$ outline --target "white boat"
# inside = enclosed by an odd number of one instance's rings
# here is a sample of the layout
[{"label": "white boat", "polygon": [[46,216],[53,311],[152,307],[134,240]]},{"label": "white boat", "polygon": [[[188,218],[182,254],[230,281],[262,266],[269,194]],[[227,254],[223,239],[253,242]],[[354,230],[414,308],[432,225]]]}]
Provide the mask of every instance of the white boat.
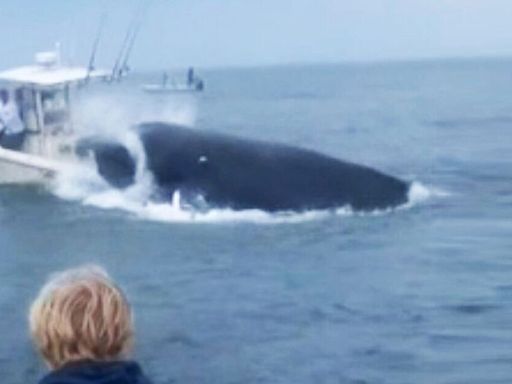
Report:
[{"label": "white boat", "polygon": [[167,85],[159,84],[146,84],[142,86],[143,91],[150,93],[168,94],[169,93],[188,93],[199,92],[203,90],[198,88],[194,85],[190,86],[190,85],[184,83],[182,84],[171,84]]},{"label": "white boat", "polygon": [[160,83],[146,84],[142,86],[143,91],[150,93],[164,94],[173,93],[185,93],[202,92],[204,89],[204,81],[200,78],[195,76],[193,68],[189,68],[187,74],[187,82],[176,82],[175,79],[168,81],[168,76],[166,72],[163,73],[162,82]]},{"label": "white boat", "polygon": [[83,67],[66,66],[61,64],[58,51],[36,53],[35,64],[27,66],[18,67],[0,72],[0,87],[8,91],[11,100],[15,100],[26,134],[22,146],[19,150],[0,148],[0,183],[19,183],[36,182],[63,169],[69,162],[76,161],[74,146],[76,137],[73,122],[71,102],[78,87],[98,78],[107,79],[111,71],[93,70]]}]

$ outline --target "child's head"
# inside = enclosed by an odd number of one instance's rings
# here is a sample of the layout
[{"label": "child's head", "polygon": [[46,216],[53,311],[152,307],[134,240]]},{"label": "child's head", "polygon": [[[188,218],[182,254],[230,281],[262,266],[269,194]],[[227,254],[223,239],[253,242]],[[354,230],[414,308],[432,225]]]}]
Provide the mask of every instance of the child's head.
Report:
[{"label": "child's head", "polygon": [[122,291],[115,284],[104,270],[96,266],[86,266],[65,271],[51,276],[50,280],[44,285],[31,307],[29,318],[31,334],[35,344],[45,360],[52,369],[58,368],[69,362],[83,360],[108,361],[120,359],[130,350],[133,339],[133,320],[130,307]]}]

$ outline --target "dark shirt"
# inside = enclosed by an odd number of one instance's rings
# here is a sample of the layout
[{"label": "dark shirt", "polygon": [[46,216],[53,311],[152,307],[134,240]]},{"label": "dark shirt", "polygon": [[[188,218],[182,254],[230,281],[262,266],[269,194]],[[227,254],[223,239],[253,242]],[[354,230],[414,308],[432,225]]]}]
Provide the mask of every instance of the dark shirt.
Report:
[{"label": "dark shirt", "polygon": [[81,361],[67,364],[57,370],[51,372],[42,379],[38,384],[151,384],[151,382],[143,373],[139,365],[135,362],[124,361],[112,362]]}]

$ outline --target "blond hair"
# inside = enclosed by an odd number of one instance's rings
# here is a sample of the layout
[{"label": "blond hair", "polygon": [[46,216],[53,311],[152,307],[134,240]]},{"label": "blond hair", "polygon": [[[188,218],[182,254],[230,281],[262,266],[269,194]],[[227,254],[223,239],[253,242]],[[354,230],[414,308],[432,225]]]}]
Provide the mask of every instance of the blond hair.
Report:
[{"label": "blond hair", "polygon": [[29,316],[30,330],[33,341],[46,362],[52,369],[56,369],[69,362],[84,360],[107,361],[122,358],[131,348],[133,341],[133,316],[129,305],[122,291],[115,284],[104,270],[97,266],[85,266],[52,275],[32,304]]}]

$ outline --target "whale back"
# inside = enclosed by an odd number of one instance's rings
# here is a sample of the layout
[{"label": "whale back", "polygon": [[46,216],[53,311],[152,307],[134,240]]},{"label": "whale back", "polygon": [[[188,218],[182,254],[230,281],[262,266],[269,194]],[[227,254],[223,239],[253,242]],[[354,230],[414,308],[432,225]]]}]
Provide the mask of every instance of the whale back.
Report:
[{"label": "whale back", "polygon": [[312,151],[286,145],[248,139],[161,123],[146,123],[139,126],[138,131],[147,155],[147,163],[159,186],[171,192],[177,189],[191,193],[198,193],[211,205],[241,209],[258,208],[270,211],[322,209],[348,205],[357,210],[383,209],[403,204],[407,199],[408,183],[367,167],[340,160]]}]

